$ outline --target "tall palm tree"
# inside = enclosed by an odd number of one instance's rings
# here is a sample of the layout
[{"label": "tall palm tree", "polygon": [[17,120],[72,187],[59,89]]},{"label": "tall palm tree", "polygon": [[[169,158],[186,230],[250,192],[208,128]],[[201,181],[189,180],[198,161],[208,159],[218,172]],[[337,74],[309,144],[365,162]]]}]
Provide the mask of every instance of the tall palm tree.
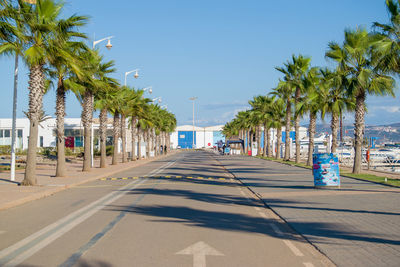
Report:
[{"label": "tall palm tree", "polygon": [[267,96],[258,96],[253,98],[253,100],[249,102],[253,109],[256,115],[259,119],[264,129],[264,140],[263,153],[262,151],[263,156],[267,156],[267,152],[268,152],[268,156],[271,156],[270,135],[269,131],[270,129],[269,124],[270,120],[270,116],[269,111],[272,100],[272,98]]},{"label": "tall palm tree", "polygon": [[[128,114],[130,118],[131,132],[132,135],[131,140],[132,160],[136,160],[135,154],[140,148],[140,131],[138,123],[138,119],[144,116],[148,109],[148,104],[151,100],[143,97],[144,91],[142,90],[136,90],[132,87],[131,98],[129,102],[129,107]],[[136,140],[138,140],[138,150],[136,147]],[[138,153],[138,159],[142,158],[141,157],[140,153]]]},{"label": "tall palm tree", "polygon": [[312,68],[302,80],[303,86],[306,92],[305,96],[303,96],[297,104],[297,112],[301,114],[309,113],[309,125],[308,129],[309,137],[308,153],[307,158],[307,165],[310,166],[312,165],[312,157],[314,145],[314,139],[316,130],[316,126],[317,114],[321,108],[321,102],[322,98],[320,92],[321,92],[320,83],[321,85],[321,80],[319,72],[317,68]]},{"label": "tall palm tree", "polygon": [[109,75],[117,70],[114,67],[114,61],[109,61],[104,63],[100,63],[98,71],[99,81],[99,89],[96,93],[95,98],[95,109],[100,110],[99,119],[100,126],[99,130],[100,134],[100,168],[104,168],[107,166],[106,159],[107,158],[106,151],[107,128],[108,118],[108,113],[113,106],[114,105],[113,100],[116,96],[119,89],[119,85],[117,81],[109,76]]},{"label": "tall palm tree", "polygon": [[376,65],[376,67],[385,72],[390,72],[396,75],[400,75],[400,3],[393,0],[386,0],[386,4],[389,16],[390,22],[388,23],[384,23],[374,22],[373,26],[377,31],[374,37],[375,41],[373,46],[374,50],[374,58]]},{"label": "tall palm tree", "polygon": [[53,76],[57,79],[56,110],[57,144],[57,154],[56,177],[66,177],[65,154],[64,124],[66,89],[64,81],[72,71],[77,76],[81,75],[81,67],[83,62],[77,59],[77,51],[83,49],[87,49],[86,46],[78,39],[86,39],[85,35],[74,30],[86,24],[87,17],[74,15],[64,20],[60,20],[59,24],[61,27],[57,28],[54,34],[54,38],[50,40],[49,64],[53,70]]},{"label": "tall palm tree", "polygon": [[288,161],[290,158],[290,132],[291,128],[292,106],[292,98],[293,88],[291,84],[285,81],[279,81],[279,83],[277,87],[273,89],[274,90],[270,93],[271,95],[281,99],[284,101],[286,110],[285,115],[285,149],[284,160]]},{"label": "tall palm tree", "polygon": [[[276,69],[284,74],[284,80],[287,84],[287,85],[293,89],[294,97],[293,95],[295,109],[300,98],[303,93],[302,83],[302,79],[306,74],[310,66],[311,58],[301,55],[297,56],[292,55],[292,61],[285,63],[283,68],[276,67]],[[297,164],[300,159],[300,138],[299,134],[300,130],[300,114],[295,111],[294,114],[295,138],[296,142],[296,151],[295,156],[296,154],[295,160]]]},{"label": "tall palm tree", "polygon": [[374,40],[373,36],[363,29],[357,29],[355,30],[346,30],[344,41],[342,46],[335,42],[329,43],[329,48],[325,55],[336,61],[341,69],[345,71],[347,75],[349,94],[354,96],[356,100],[355,115],[355,155],[353,169],[353,173],[360,173],[361,169],[362,151],[363,134],[365,126],[364,120],[365,114],[365,103],[367,95],[390,95],[394,96],[393,87],[394,89],[394,79],[386,75],[374,65],[374,49],[373,51]]},{"label": "tall palm tree", "polygon": [[276,140],[277,138],[276,147],[276,151],[275,158],[279,159],[280,155],[280,150],[282,134],[282,127],[285,123],[285,112],[286,108],[285,105],[287,104],[284,99],[276,97],[272,97],[270,108],[268,112],[269,112],[271,120],[270,119],[270,124],[269,124],[271,128],[276,129]]},{"label": "tall palm tree", "polygon": [[324,118],[326,113],[331,113],[331,123],[332,141],[331,152],[334,153],[336,152],[338,140],[339,118],[344,112],[349,111],[353,111],[355,104],[355,100],[353,96],[348,94],[346,90],[347,86],[347,79],[345,73],[338,68],[334,72],[326,68],[325,69],[321,69],[322,79],[320,91],[320,97],[318,101],[320,105],[321,117]]},{"label": "tall palm tree", "polygon": [[38,0],[34,6],[27,4],[23,1],[19,1],[19,8],[18,13],[24,26],[23,39],[26,44],[23,57],[29,68],[29,109],[28,113],[30,122],[30,133],[28,145],[27,161],[24,180],[22,181],[22,185],[34,185],[37,183],[36,174],[36,154],[38,138],[38,130],[39,112],[42,107],[42,101],[45,90],[45,67],[49,60],[50,42],[55,36],[56,29],[62,26],[63,20],[59,19],[63,7],[63,3],[50,0]]}]

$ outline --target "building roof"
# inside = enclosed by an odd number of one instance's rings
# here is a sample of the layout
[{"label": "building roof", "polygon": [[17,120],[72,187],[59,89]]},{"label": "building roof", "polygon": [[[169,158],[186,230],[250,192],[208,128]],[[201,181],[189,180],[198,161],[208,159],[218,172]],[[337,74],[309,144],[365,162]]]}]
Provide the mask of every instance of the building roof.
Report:
[{"label": "building roof", "polygon": [[175,131],[193,131],[193,129],[196,131],[204,131],[204,128],[202,127],[194,126],[193,128],[193,125],[180,125],[182,126],[177,126]]}]

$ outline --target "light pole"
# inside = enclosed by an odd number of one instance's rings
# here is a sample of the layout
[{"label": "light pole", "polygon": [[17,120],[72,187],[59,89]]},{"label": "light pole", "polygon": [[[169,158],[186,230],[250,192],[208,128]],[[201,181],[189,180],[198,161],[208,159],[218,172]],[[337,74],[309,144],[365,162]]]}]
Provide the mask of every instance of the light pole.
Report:
[{"label": "light pole", "polygon": [[[93,169],[94,163],[94,131],[93,122],[91,122],[91,140],[90,144],[91,152],[91,166]],[[107,45],[105,46],[109,51],[112,47],[111,40],[114,36],[110,36],[105,38],[95,41],[97,40],[93,41],[92,45],[93,49],[94,49],[96,45],[103,41],[108,40]],[[94,105],[94,96],[92,93],[92,105]],[[86,143],[86,140],[85,141]]]},{"label": "light pole", "polygon": [[152,98],[152,103],[156,102],[156,100],[159,104],[160,103],[162,102],[162,98],[161,97],[157,97],[153,99]]},{"label": "light pole", "polygon": [[195,100],[199,98],[197,97],[192,97],[188,99],[193,101],[193,132],[192,145],[192,149],[194,149],[195,143],[194,144],[195,134],[195,123],[194,114],[194,110]]},{"label": "light pole", "polygon": [[134,77],[135,78],[137,79],[139,76],[138,72],[139,70],[140,69],[136,69],[134,70],[130,70],[132,71],[125,72],[125,77],[124,84],[126,87],[127,83],[127,75],[129,75],[131,73],[135,72]]},{"label": "light pole", "polygon": [[141,90],[145,92],[146,91],[148,91],[150,95],[151,93],[152,95],[152,86],[147,87],[142,89]]}]

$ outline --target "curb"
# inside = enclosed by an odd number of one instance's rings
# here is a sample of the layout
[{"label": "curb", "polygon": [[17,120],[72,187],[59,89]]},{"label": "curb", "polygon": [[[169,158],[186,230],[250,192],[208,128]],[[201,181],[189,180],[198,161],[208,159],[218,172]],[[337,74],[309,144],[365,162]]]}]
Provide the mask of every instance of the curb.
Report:
[{"label": "curb", "polygon": [[[141,166],[150,162],[170,156],[179,152],[172,152],[172,150],[169,154],[142,160],[136,161],[138,163],[133,166],[128,166],[113,171],[107,172],[102,173],[102,174],[91,177],[78,182],[67,185],[52,189],[49,189],[42,192],[33,193],[32,195],[12,201],[8,202],[4,204],[0,205],[0,211],[15,207],[29,202],[47,197],[64,190],[78,186],[82,184],[97,180],[105,176],[109,176],[121,172],[137,167]],[[68,177],[65,178],[68,179]]]}]

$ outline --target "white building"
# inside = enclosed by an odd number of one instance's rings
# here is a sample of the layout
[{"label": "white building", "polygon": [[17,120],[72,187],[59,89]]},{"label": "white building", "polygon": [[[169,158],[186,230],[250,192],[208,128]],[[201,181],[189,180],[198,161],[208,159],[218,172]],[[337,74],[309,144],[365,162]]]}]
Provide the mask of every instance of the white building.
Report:
[{"label": "white building", "polygon": [[171,145],[174,149],[178,147],[183,148],[192,148],[194,143],[194,148],[210,148],[214,146],[216,142],[220,140],[225,141],[225,138],[222,133],[222,129],[224,125],[220,125],[208,127],[200,127],[189,125],[185,125],[181,126],[178,126],[175,131],[171,135]]},{"label": "white building", "polygon": [[[65,118],[64,128],[65,128],[66,147],[74,149],[83,147],[83,135],[84,135],[82,122],[80,118]],[[56,118],[50,118],[40,123],[38,130],[38,147],[56,147]],[[17,139],[16,148],[24,150],[28,148],[29,126],[30,127],[29,119],[25,118],[18,118],[16,122]],[[11,145],[11,139],[12,119],[0,119],[0,145]],[[93,123],[95,147],[98,147],[99,123],[97,118],[95,118]],[[107,145],[112,145],[112,119],[109,119],[107,126]],[[130,131],[127,131],[127,152],[131,152],[131,136]],[[141,144],[141,153],[143,157],[146,153],[144,141]],[[121,151],[122,142],[120,138],[119,143],[119,151]],[[136,156],[137,152],[135,152]]]}]

